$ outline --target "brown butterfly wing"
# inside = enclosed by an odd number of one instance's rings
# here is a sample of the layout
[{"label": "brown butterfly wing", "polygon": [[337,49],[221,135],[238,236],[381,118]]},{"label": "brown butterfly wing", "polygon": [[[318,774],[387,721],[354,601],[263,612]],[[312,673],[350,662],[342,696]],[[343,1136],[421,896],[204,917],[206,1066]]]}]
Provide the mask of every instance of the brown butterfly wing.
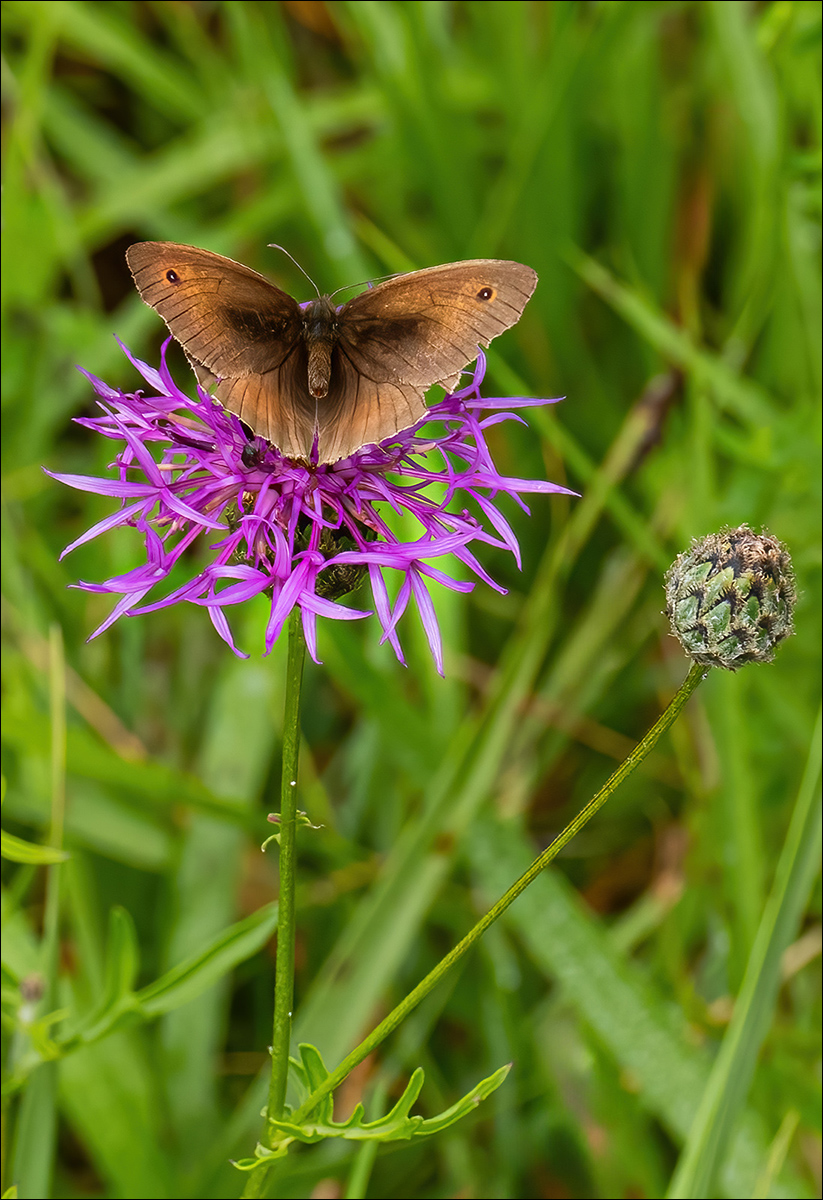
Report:
[{"label": "brown butterfly wing", "polygon": [[319,462],[332,462],[348,456],[364,445],[379,442],[416,423],[427,412],[422,391],[417,387],[395,380],[375,381],[355,368],[338,346],[333,355],[330,387],[327,396],[317,402],[319,433]]},{"label": "brown butterfly wing", "polygon": [[212,394],[228,409],[240,417],[253,431],[271,442],[289,458],[309,458],[314,441],[318,406],[324,403],[310,396],[307,384],[307,349],[301,338],[290,356],[271,371],[219,381]]},{"label": "brown butterfly wing", "polygon": [[516,323],[536,286],[538,276],[529,266],[506,260],[471,260],[429,268],[391,279],[355,297],[339,311],[340,348],[358,373],[375,382],[395,382],[426,389],[436,382],[453,388],[466,364],[476,359],[479,346],[488,346],[492,339]]},{"label": "brown butterfly wing", "polygon": [[289,457],[308,457],[318,428],[320,461],[336,461],[368,443],[380,441],[415,423],[426,411],[424,392],[436,381],[453,388],[463,367],[477,356],[477,349],[517,322],[538,280],[534,271],[518,263],[495,260],[477,260],[436,267],[392,279],[354,298],[338,312],[338,334],[327,395],[317,401],[308,391],[308,355],[298,303],[259,274],[234,261],[194,247],[170,243],[140,243],[129,248],[126,256],[142,299],[158,311],[184,349],[203,385],[213,386],[216,399]]},{"label": "brown butterfly wing", "polygon": [[290,296],[249,268],[212,252],[174,243],[148,242],[131,246],[125,255],[142,299],[162,316],[174,337],[181,343],[204,387],[217,383],[213,394],[227,408],[242,418],[255,432],[275,443],[284,453],[296,456],[309,454],[313,438],[316,403],[308,394],[306,356],[299,305]]}]

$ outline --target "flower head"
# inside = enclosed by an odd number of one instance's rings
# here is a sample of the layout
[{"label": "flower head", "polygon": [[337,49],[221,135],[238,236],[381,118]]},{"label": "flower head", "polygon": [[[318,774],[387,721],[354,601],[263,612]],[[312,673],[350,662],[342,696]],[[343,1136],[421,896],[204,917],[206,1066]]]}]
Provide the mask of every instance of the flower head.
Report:
[{"label": "flower head", "polygon": [[776,644],[793,633],[792,614],[797,595],[789,553],[777,539],[765,532],[758,536],[746,525],[694,540],[689,550],[679,555],[665,577],[667,610],[673,633],[696,663],[734,670],[749,662],[771,662]]},{"label": "flower head", "polygon": [[[132,616],[183,601],[205,606],[218,633],[237,654],[226,615],[227,609],[262,592],[271,599],[264,649],[269,653],[295,604],[300,608],[308,649],[317,662],[316,618],[358,619],[372,614],[336,602],[367,574],[382,635],[404,662],[396,625],[411,599],[417,606],[437,668],[442,673],[442,646],[428,581],[432,579],[458,591],[470,591],[475,584],[453,578],[433,563],[451,554],[478,578],[500,591],[469,548],[476,541],[511,550],[519,564],[519,548],[513,531],[495,503],[499,494],[511,495],[525,510],[522,493],[572,492],[556,484],[500,476],[485,441],[485,429],[503,420],[520,420],[512,412],[490,413],[489,409],[526,407],[551,401],[483,399],[479,393],[486,362],[480,354],[471,384],[428,409],[425,419],[378,445],[364,446],[348,458],[331,464],[289,460],[260,437],[250,443],[241,422],[200,389],[194,401],[178,388],[167,369],[164,353],[157,371],[123,349],[148,385],[148,394],[119,392],[89,374],[103,415],[77,422],[122,445],[115,456],[116,479],[54,474],[57,479],[76,488],[118,498],[122,506],[67,547],[64,554],[113,527],[126,525],[138,529],[145,539],[146,561],[129,572],[98,583],[79,582],[79,587],[120,597],[92,638],[123,615]],[[153,597],[195,542],[211,537],[212,559],[182,584],[158,598]],[[389,509],[415,518],[418,536],[402,542],[384,518]],[[397,571],[402,578],[393,604],[390,600],[384,572]],[[460,506],[471,500],[477,515]]]}]

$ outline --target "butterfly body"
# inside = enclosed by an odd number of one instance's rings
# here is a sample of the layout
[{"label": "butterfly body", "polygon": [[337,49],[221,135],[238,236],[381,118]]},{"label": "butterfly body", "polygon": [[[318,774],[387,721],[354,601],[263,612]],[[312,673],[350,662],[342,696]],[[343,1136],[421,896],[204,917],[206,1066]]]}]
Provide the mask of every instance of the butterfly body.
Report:
[{"label": "butterfly body", "polygon": [[522,264],[497,260],[474,260],[431,268],[388,279],[337,308],[328,295],[301,305],[252,269],[202,249],[171,243],[138,243],[127,250],[127,260],[142,298],[160,314],[183,347],[202,385],[211,387],[216,399],[289,457],[333,462],[370,443],[381,441],[418,422],[426,413],[425,390],[436,383],[453,390],[464,366],[475,358],[479,347],[516,322],[537,283],[536,273]]},{"label": "butterfly body", "polygon": [[339,333],[339,326],[337,320],[337,310],[328,296],[324,296],[305,305],[303,320],[303,335],[308,351],[307,376],[309,392],[315,399],[322,399],[327,395],[330,383],[332,355]]}]

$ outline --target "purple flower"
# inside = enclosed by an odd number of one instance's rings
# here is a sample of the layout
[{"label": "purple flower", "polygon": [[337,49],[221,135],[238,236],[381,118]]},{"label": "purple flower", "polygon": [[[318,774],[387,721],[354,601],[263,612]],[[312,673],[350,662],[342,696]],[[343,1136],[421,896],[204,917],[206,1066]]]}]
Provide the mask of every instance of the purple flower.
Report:
[{"label": "purple flower", "polygon": [[[316,616],[351,620],[372,614],[334,602],[368,572],[376,615],[400,662],[404,662],[396,627],[411,598],[416,603],[438,671],[443,672],[441,637],[427,581],[434,580],[463,593],[475,583],[454,579],[431,562],[451,554],[479,578],[500,591],[468,547],[478,541],[510,550],[520,564],[516,535],[494,502],[499,493],[510,495],[526,510],[522,493],[573,492],[556,484],[503,477],[496,469],[485,441],[485,429],[504,420],[521,420],[508,411],[484,416],[490,409],[527,407],[555,401],[482,399],[480,392],[486,359],[480,354],[471,384],[429,408],[423,421],[376,446],[365,446],[345,460],[317,465],[288,459],[261,438],[249,443],[240,421],[199,389],[196,402],[179,390],[166,367],[164,348],[159,372],[123,350],[149,386],[149,395],[120,393],[86,372],[97,394],[102,416],[77,421],[122,445],[114,461],[118,477],[107,479],[57,473],[53,477],[78,489],[119,498],[122,506],[67,547],[64,554],[117,525],[139,528],[145,538],[146,562],[130,571],[99,583],[79,582],[81,589],[120,596],[106,620],[90,636],[97,636],[123,615],[132,616],[183,601],[205,606],[218,633],[237,655],[225,610],[264,591],[271,598],[265,645],[268,654],[295,604],[299,606],[308,649],[317,660]],[[146,602],[197,540],[213,536],[211,561],[180,587]],[[388,508],[414,517],[420,530],[415,541],[400,541],[383,517]],[[402,581],[393,605],[385,581],[386,569],[401,573]],[[461,506],[470,497],[479,518]]]}]

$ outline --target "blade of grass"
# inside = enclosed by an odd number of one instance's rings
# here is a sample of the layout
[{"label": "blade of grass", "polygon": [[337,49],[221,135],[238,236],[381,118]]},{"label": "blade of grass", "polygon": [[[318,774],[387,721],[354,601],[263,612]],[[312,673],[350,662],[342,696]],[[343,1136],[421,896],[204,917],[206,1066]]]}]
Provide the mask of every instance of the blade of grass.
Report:
[{"label": "blade of grass", "polygon": [[176,1178],[168,1150],[169,1140],[161,1076],[152,1066],[156,1057],[149,1048],[142,1030],[116,1033],[103,1041],[68,1056],[59,1063],[61,1111],[84,1146],[94,1168],[112,1194],[120,1196],[162,1197],[174,1195]]},{"label": "blade of grass", "polygon": [[566,253],[567,261],[588,286],[610,304],[642,338],[657,349],[666,360],[692,375],[697,385],[703,384],[710,387],[720,405],[747,423],[769,426],[773,419],[773,405],[769,397],[757,383],[740,375],[721,359],[694,344],[688,334],[677,327],[635,288],[628,287],[620,282],[597,261],[571,246]]},{"label": "blade of grass", "polygon": [[165,54],[147,39],[142,37],[135,23],[122,20],[118,11],[71,0],[55,5],[43,0],[29,0],[24,4],[15,3],[10,6],[15,17],[20,10],[40,9],[47,11],[59,29],[62,39],[70,46],[89,56],[117,76],[129,81],[143,100],[181,120],[195,119],[200,113],[202,100],[198,87],[180,69],[179,61]]},{"label": "blade of grass", "polygon": [[250,77],[257,80],[268,100],[287,151],[305,209],[326,253],[332,262],[337,283],[346,284],[366,277],[368,272],[349,227],[337,183],[327,156],[321,154],[304,106],[287,73],[283,50],[284,39],[276,8],[268,11],[266,20],[255,10],[247,6],[233,5],[228,10],[234,34]]},{"label": "blade of grass", "polygon": [[[17,1122],[14,1162],[14,1179],[23,1196],[50,1197],[57,1132],[57,1065],[47,1061],[34,1070],[25,1087]],[[60,628],[53,626],[50,632],[49,647],[49,680],[51,731],[51,824],[48,844],[55,852],[62,850],[66,796],[66,696],[64,651]],[[38,1008],[39,1016],[57,1008],[60,935],[61,884],[61,864],[56,862],[48,867],[43,934],[40,949],[40,968],[44,985]]]},{"label": "blade of grass", "polygon": [[[717,1056],[667,1194],[670,1199],[709,1197],[716,1174],[727,1160],[727,1148],[745,1101],[761,1047],[767,1034],[780,983],[781,955],[796,934],[797,926],[818,870],[821,838],[821,810],[819,802],[823,721],[819,712],[787,836],[777,866],[774,882],[758,929],[734,1013]],[[755,1181],[742,1194],[751,1195]]]},{"label": "blade of grass", "polygon": [[[615,951],[602,924],[588,912],[559,871],[544,872],[512,907],[507,919],[535,961],[563,986],[565,994],[615,1057],[642,1101],[678,1140],[687,1136],[710,1072],[709,1059],[696,1049],[684,1017],[667,1003],[648,977]],[[485,896],[491,897],[526,865],[533,850],[514,823],[488,817],[474,822],[464,841]],[[721,1175],[722,1194],[731,1197],[751,1195],[759,1163],[765,1160],[767,1142],[760,1118],[748,1112],[735,1136]],[[789,1183],[772,1194],[788,1197],[807,1193],[802,1185]]]},{"label": "blade of grass", "polygon": [[738,961],[732,963],[735,992],[752,949],[762,913],[765,890],[765,865],[761,826],[761,789],[754,775],[747,717],[751,709],[751,675],[747,673],[724,673],[714,678],[714,689],[707,689],[706,700],[712,726],[717,732],[720,752],[723,759],[725,784],[718,802],[723,814],[724,846],[720,855],[728,881],[729,895],[734,924],[733,952]]}]

